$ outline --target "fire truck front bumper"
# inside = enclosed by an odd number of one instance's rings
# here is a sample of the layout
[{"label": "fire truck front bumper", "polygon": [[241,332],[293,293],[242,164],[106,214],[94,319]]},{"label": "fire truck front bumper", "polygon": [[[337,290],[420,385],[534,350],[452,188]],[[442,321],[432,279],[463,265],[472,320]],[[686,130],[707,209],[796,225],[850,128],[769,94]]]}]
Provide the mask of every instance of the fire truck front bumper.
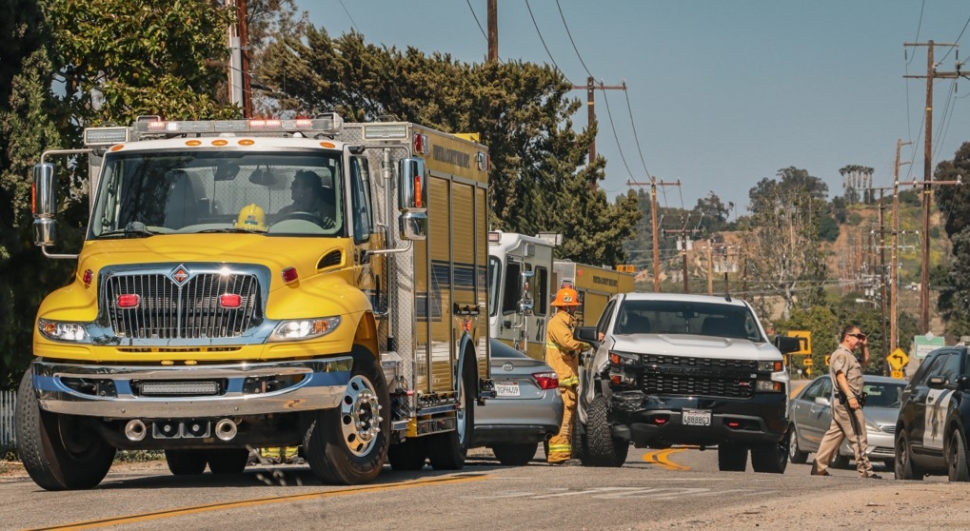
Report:
[{"label": "fire truck front bumper", "polygon": [[130,418],[163,418],[170,419],[202,417],[258,415],[316,410],[337,407],[351,377],[352,357],[346,356],[311,360],[184,366],[135,366],[64,363],[38,359],[32,363],[33,384],[42,409],[55,413],[123,419]]}]

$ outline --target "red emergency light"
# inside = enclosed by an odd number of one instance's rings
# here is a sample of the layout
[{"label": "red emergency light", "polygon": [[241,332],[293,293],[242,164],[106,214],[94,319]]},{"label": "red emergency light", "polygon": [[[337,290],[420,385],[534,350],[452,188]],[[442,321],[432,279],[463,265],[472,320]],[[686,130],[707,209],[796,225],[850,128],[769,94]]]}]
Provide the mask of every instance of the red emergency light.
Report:
[{"label": "red emergency light", "polygon": [[221,307],[226,308],[239,308],[241,305],[241,296],[237,294],[222,294],[219,298],[219,302]]},{"label": "red emergency light", "polygon": [[140,300],[140,296],[137,294],[122,294],[117,297],[117,307],[122,308],[135,308],[139,306]]}]

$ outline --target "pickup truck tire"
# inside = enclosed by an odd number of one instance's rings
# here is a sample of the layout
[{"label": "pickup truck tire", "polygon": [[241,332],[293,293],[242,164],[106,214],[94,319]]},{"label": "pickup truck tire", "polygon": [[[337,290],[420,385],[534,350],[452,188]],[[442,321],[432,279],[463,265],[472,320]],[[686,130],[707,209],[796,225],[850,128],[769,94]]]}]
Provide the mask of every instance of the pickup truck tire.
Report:
[{"label": "pickup truck tire", "polygon": [[427,450],[424,438],[409,438],[404,441],[397,444],[391,445],[388,451],[388,459],[392,469],[396,471],[414,471],[421,470],[424,466],[427,459]]},{"label": "pickup truck tire", "polygon": [[924,480],[924,473],[912,461],[912,455],[904,425],[897,426],[897,435],[895,441],[895,454],[896,454],[894,471],[896,479],[909,480]]},{"label": "pickup truck tire", "polygon": [[590,404],[587,413],[586,436],[586,446],[582,461],[584,465],[598,467],[620,467],[625,462],[629,449],[629,442],[623,439],[614,438],[612,434],[612,428],[607,400],[603,395],[595,397]]},{"label": "pickup truck tire", "polygon": [[207,460],[210,471],[214,474],[223,475],[241,474],[245,469],[249,456],[249,450],[244,448],[232,448],[228,449],[213,449],[207,451]]},{"label": "pickup truck tire", "polygon": [[748,447],[734,443],[723,443],[718,445],[718,466],[720,471],[727,471],[742,472],[746,471]]},{"label": "pickup truck tire", "polygon": [[111,466],[116,450],[101,437],[94,428],[84,423],[90,420],[41,410],[32,379],[32,371],[28,369],[21,381],[16,408],[16,448],[26,470],[35,483],[43,489],[51,491],[86,489],[95,487],[103,480]]},{"label": "pickup truck tire", "polygon": [[176,476],[181,476],[200,475],[205,471],[207,460],[207,453],[203,450],[182,450],[170,449],[164,451],[167,465],[171,473]]},{"label": "pickup truck tire", "polygon": [[459,394],[463,403],[463,408],[456,415],[457,430],[432,435],[429,440],[429,448],[428,455],[431,466],[436,470],[459,470],[463,468],[470,442],[474,425],[474,417],[475,397],[477,386],[477,373],[475,365],[475,357],[470,351],[466,351],[462,365],[461,377],[459,381]]},{"label": "pickup truck tire", "polygon": [[764,443],[751,446],[751,460],[754,471],[760,473],[766,473],[783,474],[787,467],[789,450],[788,435],[779,442],[775,443]]},{"label": "pickup truck tire", "polygon": [[801,450],[798,444],[798,438],[797,429],[793,427],[790,435],[789,454],[790,461],[795,464],[806,464],[809,454],[809,452]]},{"label": "pickup truck tire", "polygon": [[492,451],[501,464],[507,466],[523,466],[529,463],[536,454],[538,446],[536,443],[507,443],[505,444],[497,444],[492,447]]},{"label": "pickup truck tire", "polygon": [[390,400],[383,372],[374,355],[362,347],[355,347],[352,352],[353,366],[350,378],[338,407],[311,413],[309,426],[304,437],[306,460],[315,476],[329,484],[355,485],[370,482],[380,473],[387,455],[390,429]]},{"label": "pickup truck tire", "polygon": [[955,428],[951,433],[946,451],[948,472],[948,480],[951,482],[965,482],[970,481],[970,467],[968,467],[967,449],[964,437],[959,428]]}]

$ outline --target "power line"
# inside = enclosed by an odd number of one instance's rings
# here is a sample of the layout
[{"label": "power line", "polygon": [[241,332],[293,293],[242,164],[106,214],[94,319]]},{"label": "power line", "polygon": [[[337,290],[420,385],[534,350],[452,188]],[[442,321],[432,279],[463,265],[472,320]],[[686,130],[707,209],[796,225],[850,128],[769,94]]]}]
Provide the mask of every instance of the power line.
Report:
[{"label": "power line", "polygon": [[569,39],[584,69],[589,77],[594,77],[584,62],[572,36],[565,18],[560,4],[559,0],[556,0],[557,7],[558,9]]},{"label": "power line", "polygon": [[487,35],[476,14],[471,4],[470,0],[466,0],[466,2],[474,18],[474,19],[480,30],[480,31],[487,42],[488,38]]},{"label": "power line", "polygon": [[[922,20],[925,6],[925,0],[923,0],[921,4],[920,14],[918,24],[916,35],[914,42],[919,42],[919,37],[921,29]],[[909,58],[906,63],[907,67],[913,59]],[[907,53],[907,49],[906,51],[904,47],[904,53]]]},{"label": "power line", "polygon": [[[631,179],[633,178],[632,173],[628,165],[624,154],[621,146],[620,145],[619,140],[612,117],[612,116],[608,99],[607,92],[603,90],[604,100],[606,104],[607,112],[613,134],[616,141],[622,162],[628,173]],[[601,81],[600,86],[604,85]]]},{"label": "power line", "polygon": [[352,28],[358,33],[361,33],[357,26],[356,25],[354,20],[349,11],[342,0],[338,0],[341,6],[347,15],[350,20]]},{"label": "power line", "polygon": [[[565,77],[565,75],[562,71],[558,66],[551,53],[547,45],[539,28],[528,0],[525,0],[525,3],[538,35],[543,46],[547,54],[558,72]],[[566,78],[568,83],[573,84]]]},{"label": "power line", "polygon": [[[645,162],[640,143],[638,138],[637,131],[635,125],[635,121],[632,114],[632,109],[629,98],[628,91],[624,90],[628,109],[628,113],[630,117],[631,125],[640,159],[644,169],[647,177],[649,177],[650,173],[647,168]],[[623,85],[626,85],[624,79]]]},{"label": "power line", "polygon": [[957,38],[953,41],[954,43],[947,51],[946,53],[940,61],[941,64],[956,47],[970,23],[970,19],[969,17]]}]

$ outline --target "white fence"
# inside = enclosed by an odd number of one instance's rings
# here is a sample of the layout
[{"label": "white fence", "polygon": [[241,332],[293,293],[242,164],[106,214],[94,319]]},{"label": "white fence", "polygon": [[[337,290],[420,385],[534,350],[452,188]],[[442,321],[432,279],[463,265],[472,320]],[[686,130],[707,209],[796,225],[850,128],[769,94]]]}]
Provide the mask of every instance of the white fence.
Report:
[{"label": "white fence", "polygon": [[0,448],[9,448],[14,446],[15,435],[14,430],[14,415],[16,399],[16,391],[2,391],[0,394]]}]

